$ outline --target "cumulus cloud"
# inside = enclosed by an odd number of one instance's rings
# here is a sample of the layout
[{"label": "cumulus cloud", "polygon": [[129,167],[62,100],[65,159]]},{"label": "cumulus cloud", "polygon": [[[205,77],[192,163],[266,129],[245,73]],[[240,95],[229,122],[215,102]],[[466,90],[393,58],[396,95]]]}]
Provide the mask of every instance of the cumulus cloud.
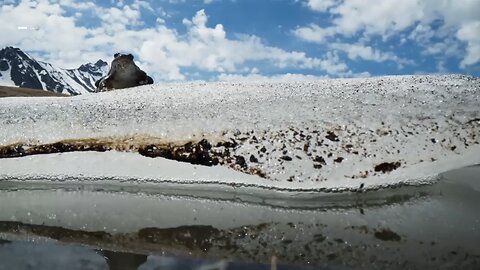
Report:
[{"label": "cumulus cloud", "polygon": [[158,67],[158,63],[162,63],[163,72],[169,72],[170,79],[185,79],[179,70],[183,67],[195,67],[201,70],[215,72],[234,72],[239,70],[240,66],[250,61],[265,61],[278,68],[294,67],[303,68],[318,68],[330,74],[340,73],[346,70],[347,66],[341,63],[339,59],[327,54],[324,59],[307,57],[304,52],[289,52],[282,49],[265,45],[258,37],[249,35],[241,35],[236,39],[227,39],[223,25],[218,24],[213,27],[207,27],[208,18],[204,10],[199,10],[191,20],[185,18],[183,22],[187,28],[187,33],[185,37],[178,36],[175,31],[162,26],[161,34],[154,34],[142,43],[139,51],[146,64]]},{"label": "cumulus cloud", "polygon": [[330,45],[333,48],[343,51],[347,54],[348,58],[352,60],[365,60],[377,62],[393,61],[399,65],[399,68],[401,68],[405,65],[411,65],[415,63],[411,60],[401,58],[391,52],[383,52],[370,46],[359,43],[352,44],[348,43],[334,43]]},{"label": "cumulus cloud", "polygon": [[[443,54],[445,50],[432,50],[431,46],[434,42],[437,48],[449,48],[450,55],[461,46],[457,43],[463,43],[466,48],[459,66],[464,67],[475,64],[480,62],[480,43],[478,38],[480,19],[480,0],[460,0],[456,1],[442,0],[378,0],[374,1],[352,0],[337,1],[331,0],[305,0],[305,4],[313,10],[323,12],[328,11],[332,20],[326,25],[312,24],[298,28],[293,31],[294,35],[305,41],[319,43],[327,43],[340,37],[353,38],[360,36],[364,38],[380,37],[385,41],[407,31],[410,40],[417,42],[420,46],[424,47],[425,53],[431,53]],[[442,45],[437,40],[446,40]],[[440,21],[441,25],[437,26]]]},{"label": "cumulus cloud", "polygon": [[337,17],[333,20],[337,33],[345,35],[353,35],[362,30],[367,34],[376,34],[389,36],[408,27],[423,16],[423,10],[418,6],[419,0],[379,0],[366,2],[361,0],[348,0],[330,11]]},{"label": "cumulus cloud", "polygon": [[319,43],[323,43],[327,41],[329,37],[330,37],[336,34],[336,29],[333,27],[329,27],[323,28],[315,24],[310,24],[309,26],[305,27],[300,27],[296,29],[293,31],[295,35],[303,40],[311,42]]},{"label": "cumulus cloud", "polygon": [[307,0],[306,4],[309,7],[313,10],[322,12],[339,3],[341,1],[337,0]]},{"label": "cumulus cloud", "polygon": [[[192,68],[207,72],[228,73],[241,72],[241,68],[250,63],[260,61],[278,69],[291,68],[320,70],[332,75],[341,76],[348,73],[348,68],[335,53],[327,53],[321,58],[307,56],[305,52],[291,51],[266,45],[259,37],[252,35],[236,35],[236,38],[229,38],[222,24],[208,26],[208,16],[204,10],[199,10],[192,18],[184,19],[185,33],[181,34],[174,28],[166,26],[163,19],[157,19],[157,25],[143,26],[143,12],[156,12],[146,1],[136,0],[129,4],[122,2],[107,8],[88,2],[69,0],[64,1],[42,0],[22,0],[17,4],[3,5],[0,9],[0,20],[9,24],[0,23],[0,31],[6,36],[0,40],[0,46],[15,45],[34,54],[40,55],[45,60],[66,68],[73,68],[88,61],[95,62],[98,58],[111,59],[114,52],[134,52],[139,63],[147,71],[153,73],[158,80],[182,80],[186,78],[182,69]],[[66,11],[71,9],[89,12],[99,22],[91,27],[80,26],[79,16],[69,16]],[[16,26],[21,25],[34,26],[39,27],[38,31],[19,32]]]},{"label": "cumulus cloud", "polygon": [[[52,4],[47,1],[22,1],[17,5],[4,5],[0,7],[0,17],[2,22],[0,25],[0,32],[2,33],[1,46],[10,45],[14,44],[24,48],[35,51],[72,51],[78,49],[79,44],[82,44],[88,33],[87,29],[83,27],[77,27],[75,21],[75,17],[66,17],[62,15],[64,11],[59,4]],[[21,29],[23,27],[29,30]]]},{"label": "cumulus cloud", "polygon": [[474,64],[480,62],[480,21],[476,21],[463,25],[457,33],[457,38],[467,43],[467,53],[461,63],[461,67],[463,67]]}]

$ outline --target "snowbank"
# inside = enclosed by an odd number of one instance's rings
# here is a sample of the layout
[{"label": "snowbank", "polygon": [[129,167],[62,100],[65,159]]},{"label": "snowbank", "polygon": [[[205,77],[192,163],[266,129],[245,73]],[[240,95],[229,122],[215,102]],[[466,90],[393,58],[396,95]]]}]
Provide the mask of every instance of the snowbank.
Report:
[{"label": "snowbank", "polygon": [[[377,188],[405,183],[416,184],[434,179],[438,174],[447,170],[480,163],[480,79],[462,76],[402,76],[359,79],[322,80],[306,82],[258,82],[190,83],[155,85],[66,98],[7,98],[0,100],[0,145],[27,152],[32,147],[70,140],[80,144],[94,141],[110,146],[106,150],[129,151],[133,152],[78,153],[29,156],[0,160],[0,179],[21,180],[46,178],[51,179],[135,179],[161,183],[167,181],[177,183],[249,186],[287,190],[348,190],[362,188]],[[199,150],[194,147],[184,147],[190,143],[197,143],[204,138],[209,144],[203,150],[216,166],[207,167],[166,160],[164,151],[179,147]],[[141,156],[136,153],[140,149],[147,153]],[[150,158],[148,153],[159,157]]]}]

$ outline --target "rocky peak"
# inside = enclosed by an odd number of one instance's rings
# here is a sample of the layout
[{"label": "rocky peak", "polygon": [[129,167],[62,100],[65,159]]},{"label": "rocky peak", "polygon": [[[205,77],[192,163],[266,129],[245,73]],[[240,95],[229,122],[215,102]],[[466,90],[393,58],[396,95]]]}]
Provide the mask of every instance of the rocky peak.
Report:
[{"label": "rocky peak", "polygon": [[94,82],[103,76],[108,70],[108,65],[104,60],[99,60],[95,63],[90,63],[82,65],[77,69],[65,69],[54,66],[50,64],[35,60],[32,56],[15,47],[8,46],[0,50],[0,86],[3,82],[7,84],[37,89],[41,89],[59,93],[71,94],[74,95],[91,92],[95,90]]}]

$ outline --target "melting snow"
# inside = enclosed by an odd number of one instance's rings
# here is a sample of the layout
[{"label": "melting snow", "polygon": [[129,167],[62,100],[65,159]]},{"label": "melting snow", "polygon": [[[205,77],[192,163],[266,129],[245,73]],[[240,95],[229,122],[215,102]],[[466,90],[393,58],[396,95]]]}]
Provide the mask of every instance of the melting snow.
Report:
[{"label": "melting snow", "polygon": [[[129,138],[134,142],[139,138],[155,138],[167,143],[195,141],[205,138],[213,143],[212,151],[225,151],[225,147],[214,142],[234,142],[235,146],[228,149],[228,155],[233,158],[243,157],[241,164],[225,167],[220,166],[206,167],[157,158],[147,158],[134,153],[69,153],[32,156],[10,159],[0,159],[0,178],[16,180],[43,179],[98,179],[137,180],[137,182],[198,184],[205,183],[215,186],[257,187],[282,190],[346,190],[360,188],[376,188],[404,183],[415,184],[433,180],[438,174],[447,170],[480,163],[480,110],[479,79],[462,76],[403,76],[359,79],[322,80],[306,82],[237,82],[162,84],[66,98],[9,98],[0,100],[0,145],[18,143],[36,145],[71,139],[102,139],[117,140]],[[265,177],[242,173],[256,168],[264,173]]]}]

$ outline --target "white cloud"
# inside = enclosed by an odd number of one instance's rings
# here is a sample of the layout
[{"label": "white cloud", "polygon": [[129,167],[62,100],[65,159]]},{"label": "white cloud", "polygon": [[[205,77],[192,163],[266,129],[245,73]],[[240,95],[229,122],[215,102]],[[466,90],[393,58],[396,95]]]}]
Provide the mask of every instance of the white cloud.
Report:
[{"label": "white cloud", "polygon": [[294,30],[293,33],[298,37],[306,41],[318,43],[322,43],[326,42],[329,37],[335,35],[336,31],[335,28],[331,27],[323,28],[317,25],[313,24],[310,25],[306,27],[301,27]]},{"label": "white cloud", "polygon": [[463,25],[457,33],[457,37],[461,40],[467,43],[466,55],[462,61],[460,65],[463,67],[474,64],[480,62],[480,21],[476,21],[468,24]]},{"label": "white cloud", "polygon": [[374,1],[354,0],[348,0],[330,11],[337,17],[333,21],[336,27],[337,32],[344,35],[353,35],[360,31],[364,31],[368,34],[376,34],[389,36],[410,26],[415,22],[420,20],[424,14],[423,10],[419,4],[420,0],[378,0]]},{"label": "white cloud", "polygon": [[[405,31],[410,31],[409,38],[425,48],[426,53],[444,54],[443,50],[432,50],[431,45],[434,39],[446,39],[445,43],[441,45],[436,42],[437,48],[452,46],[452,41],[465,44],[466,48],[460,66],[464,67],[475,64],[480,62],[480,46],[478,38],[480,19],[480,0],[458,0],[454,1],[448,0],[377,0],[373,1],[355,0],[334,1],[330,0],[323,1],[305,0],[305,4],[313,10],[322,12],[328,10],[332,19],[329,25],[323,26],[313,24],[295,29],[293,33],[299,38],[306,41],[320,43],[328,43],[332,38],[345,37],[351,37],[359,35],[368,38],[375,36],[379,36],[386,40]],[[431,24],[440,22],[444,22],[438,29],[432,29]],[[454,48],[449,50],[452,56]],[[455,50],[461,46],[454,45]]]},{"label": "white cloud", "polygon": [[90,1],[80,1],[80,2],[73,0],[63,0],[59,1],[49,1],[52,2],[56,2],[62,5],[63,6],[70,7],[80,11],[84,11],[92,9],[96,7],[95,3]]},{"label": "white cloud", "polygon": [[[301,27],[295,30],[296,35],[307,40],[300,34],[305,31],[310,31],[310,36],[322,36],[322,41],[327,37],[338,35],[349,36],[355,35],[359,32],[364,32],[367,34],[375,34],[388,36],[398,31],[403,30],[410,26],[415,22],[421,19],[424,14],[422,9],[419,6],[419,0],[378,0],[374,1],[354,0],[350,0],[342,2],[329,10],[333,17],[331,22],[334,26],[323,27],[316,25],[311,25],[307,27]],[[307,3],[313,10],[319,10],[311,3],[317,1],[308,0]],[[323,0],[317,2],[326,3]],[[335,2],[333,1],[325,1],[328,2]]]},{"label": "white cloud", "polygon": [[445,57],[457,57],[463,55],[463,49],[459,41],[453,37],[447,37],[440,41],[431,41],[428,43],[424,43],[425,47],[422,53],[424,55],[433,55]]},{"label": "white cloud", "polygon": [[126,30],[127,28],[141,24],[140,20],[141,16],[140,9],[128,6],[127,4],[122,7],[114,7],[103,9],[97,9],[97,13],[102,22],[106,31],[113,33]]},{"label": "white cloud", "polygon": [[[311,31],[309,36],[323,36],[322,41],[327,37],[336,35],[351,36],[361,32],[368,34],[376,34],[385,36],[389,36],[398,31],[404,30],[424,15],[423,11],[418,6],[419,0],[378,0],[374,1],[354,0],[343,1],[329,10],[333,18],[331,22],[334,26],[323,27],[316,25],[311,25],[308,27],[300,27],[294,32],[302,39],[301,33],[306,30]],[[332,6],[341,1],[316,1],[308,0],[307,3],[313,10],[324,10],[322,5]]]},{"label": "white cloud", "polygon": [[307,0],[307,5],[313,10],[322,12],[339,3],[341,1],[337,0]]},{"label": "white cloud", "polygon": [[[0,21],[1,19],[0,30],[2,37],[1,42],[3,46],[16,44],[21,47],[36,51],[69,51],[78,50],[78,45],[82,44],[88,32],[86,28],[75,26],[75,17],[66,17],[62,16],[63,10],[59,4],[51,4],[47,1],[21,1],[17,6],[9,5],[4,5],[0,7]],[[18,30],[18,26],[24,26],[33,29],[38,29],[37,31],[29,30]]]},{"label": "white cloud", "polygon": [[426,24],[419,23],[408,35],[408,39],[414,40],[420,44],[424,44],[429,43],[431,39],[435,37],[436,34],[435,31],[430,25]]},{"label": "white cloud", "polygon": [[164,28],[164,34],[154,35],[143,43],[140,49],[140,53],[148,64],[153,66],[159,63],[166,63],[169,68],[164,71],[174,71],[169,78],[178,79],[183,79],[180,71],[180,67],[195,67],[205,71],[222,72],[235,72],[242,65],[249,61],[266,61],[279,68],[293,67],[313,69],[317,68],[325,71],[330,74],[334,74],[345,71],[347,67],[337,58],[327,54],[324,59],[306,57],[304,52],[289,52],[279,48],[267,46],[256,36],[240,35],[234,40],[226,38],[226,33],[222,25],[218,24],[214,27],[207,27],[208,19],[204,11],[200,10],[191,20],[184,19],[184,23],[188,29],[186,37],[180,37],[172,30]]},{"label": "white cloud", "polygon": [[[0,23],[0,31],[4,36],[0,41],[0,46],[17,46],[36,55],[41,55],[44,60],[65,68],[74,68],[86,62],[95,62],[99,57],[109,61],[115,52],[129,52],[134,53],[139,64],[148,72],[153,74],[157,80],[182,80],[186,78],[181,69],[192,68],[204,71],[223,73],[239,72],[242,67],[256,61],[264,62],[279,69],[290,68],[321,70],[332,75],[348,74],[347,67],[335,53],[327,53],[323,58],[309,57],[304,52],[290,51],[266,45],[260,38],[250,35],[239,35],[234,39],[228,38],[222,23],[212,27],[208,26],[208,18],[204,10],[200,10],[190,19],[184,19],[186,34],[179,34],[176,29],[167,27],[163,20],[157,20],[157,24],[149,27],[142,25],[142,12],[157,12],[145,1],[135,0],[130,4],[125,4],[104,8],[91,3],[71,0],[63,1],[53,4],[47,0],[22,0],[18,5],[5,5],[0,8],[0,20],[10,24]],[[99,15],[99,26],[87,28],[78,25],[78,16],[65,16],[67,8]],[[19,32],[17,26],[39,27],[39,31]]]},{"label": "white cloud", "polygon": [[349,59],[353,60],[357,60],[359,59],[372,61],[376,62],[380,62],[391,61],[396,62],[401,69],[404,65],[410,65],[414,64],[413,61],[405,59],[400,58],[392,52],[383,52],[370,46],[358,43],[354,44],[342,43],[334,43],[330,45],[333,48],[346,52]]}]

